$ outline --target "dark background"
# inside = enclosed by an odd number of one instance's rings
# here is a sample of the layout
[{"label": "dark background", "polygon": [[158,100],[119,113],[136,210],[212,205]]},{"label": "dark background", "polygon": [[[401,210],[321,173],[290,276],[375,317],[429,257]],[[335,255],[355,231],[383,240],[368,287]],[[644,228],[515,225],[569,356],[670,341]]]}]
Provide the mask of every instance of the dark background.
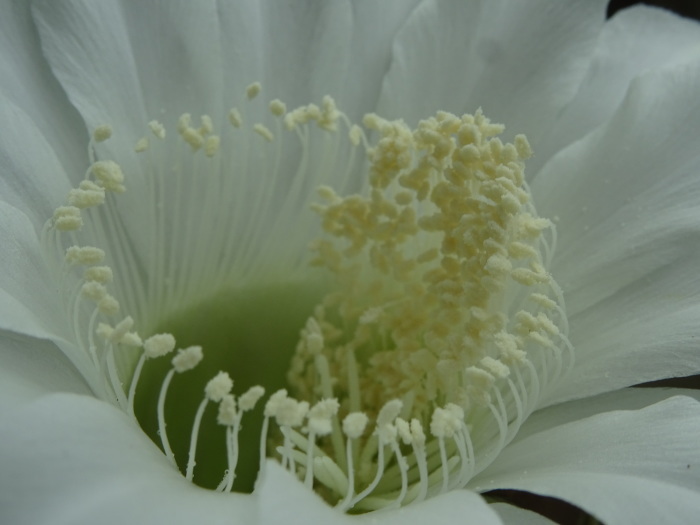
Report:
[{"label": "dark background", "polygon": [[700,0],[646,0],[642,2],[631,0],[610,0],[608,7],[608,16],[612,16],[617,11],[624,8],[638,3],[662,7],[676,12],[684,16],[700,20]]}]

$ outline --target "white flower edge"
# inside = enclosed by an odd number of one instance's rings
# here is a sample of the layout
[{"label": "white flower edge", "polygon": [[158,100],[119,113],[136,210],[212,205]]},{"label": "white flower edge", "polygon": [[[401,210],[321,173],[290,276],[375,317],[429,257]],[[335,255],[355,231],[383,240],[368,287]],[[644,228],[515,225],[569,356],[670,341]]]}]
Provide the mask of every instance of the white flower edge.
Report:
[{"label": "white flower edge", "polygon": [[[697,445],[697,437],[700,433],[700,402],[685,396],[675,396],[637,410],[612,410],[562,424],[534,433],[529,433],[524,425],[524,437],[519,437],[505,449],[493,464],[472,482],[477,490],[515,489],[563,499],[588,511],[604,522],[613,524],[666,523],[692,523],[700,511],[700,450]],[[593,398],[561,405],[560,410],[590,410],[600,399]],[[669,395],[667,391],[652,393],[648,395]],[[625,392],[622,405],[631,400]],[[614,404],[614,397],[608,397],[608,407]]]}]

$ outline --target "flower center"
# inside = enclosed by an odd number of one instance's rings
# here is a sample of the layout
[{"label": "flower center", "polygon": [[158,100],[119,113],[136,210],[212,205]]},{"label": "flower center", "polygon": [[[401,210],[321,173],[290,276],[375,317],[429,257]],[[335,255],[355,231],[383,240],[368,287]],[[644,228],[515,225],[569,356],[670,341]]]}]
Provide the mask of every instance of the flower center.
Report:
[{"label": "flower center", "polygon": [[[149,124],[153,136],[137,140],[135,154],[117,163],[109,159],[110,127],[97,128],[89,147],[91,165],[85,178],[46,224],[42,237],[47,253],[61,255],[55,270],[78,348],[65,348],[98,395],[117,404],[133,417],[189,480],[220,491],[251,491],[266,455],[274,458],[341,511],[360,512],[403,505],[465,485],[497,456],[549,389],[572,367],[573,357],[561,291],[546,270],[556,242],[552,222],[537,216],[523,172],[530,148],[524,135],[505,145],[498,137],[504,130],[478,113],[459,117],[442,111],[413,128],[369,114],[363,123],[374,143],[325,97],[322,106],[308,105],[289,112],[278,99],[269,103],[270,126],[252,104],[229,112],[230,127],[215,135],[212,119],[205,115],[197,128],[187,114],[178,119],[175,141],[155,120]],[[137,192],[125,192],[123,164],[141,186]],[[315,186],[322,201],[308,208],[308,196]],[[251,102],[261,89],[256,82],[245,93]],[[311,246],[310,264],[299,247]],[[368,173],[368,180],[356,180],[357,172]],[[180,347],[173,360],[161,359]],[[246,129],[244,121],[262,119]]]}]

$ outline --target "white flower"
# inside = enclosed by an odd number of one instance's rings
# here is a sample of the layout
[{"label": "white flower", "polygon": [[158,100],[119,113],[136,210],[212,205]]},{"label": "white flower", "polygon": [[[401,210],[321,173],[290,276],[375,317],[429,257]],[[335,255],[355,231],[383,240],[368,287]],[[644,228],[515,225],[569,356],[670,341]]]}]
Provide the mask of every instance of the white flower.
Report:
[{"label": "white flower", "polygon": [[[626,388],[644,382],[699,373],[698,326],[700,281],[696,269],[699,229],[700,27],[649,7],[633,9],[604,22],[604,2],[279,2],[196,2],[160,5],[122,1],[27,2],[7,0],[0,4],[0,261],[0,521],[10,523],[194,523],[369,522],[388,523],[520,522],[539,517],[504,503],[489,503],[478,494],[503,487],[565,499],[608,523],[691,523],[700,512],[700,407],[690,391]],[[299,480],[271,460],[254,495],[215,493],[187,482],[208,462],[186,449],[203,413],[219,419],[224,450],[219,476],[249,444],[237,437],[263,391],[229,392],[261,367],[272,377],[277,347],[304,329],[290,375],[300,401],[268,387],[266,413],[280,426],[282,466],[300,463]],[[395,205],[412,207],[421,186],[403,196],[386,176],[394,162],[413,168],[421,158],[442,174],[441,154],[457,145],[465,165],[477,158],[481,171],[498,174],[498,191],[470,177],[468,197],[446,193],[430,201],[462,222],[473,205],[480,231],[498,226],[508,233],[508,242],[452,239],[490,256],[472,268],[433,236],[461,231],[455,224],[388,212],[394,238],[410,239],[406,252],[395,251],[377,224],[364,224],[354,212]],[[382,439],[381,454],[392,455],[379,487],[365,501],[360,484],[343,496],[351,472],[344,466],[333,483],[333,461],[322,460],[312,446],[338,434],[340,450]],[[377,358],[358,378],[344,343],[381,345],[390,324],[394,343],[418,325],[426,349],[415,361]],[[318,216],[307,210],[321,184],[323,228],[359,244],[339,257],[332,242],[312,244],[319,262],[339,277],[340,300],[312,308],[332,288],[307,267],[308,242],[321,236]],[[370,112],[415,126],[440,111],[476,114],[461,121],[443,113],[414,132],[371,116],[364,123],[388,141],[372,154],[374,201],[344,198],[368,186],[362,132],[351,125]],[[450,280],[436,278],[442,303],[418,286],[402,297],[388,282],[412,283],[413,264],[431,264],[435,246]],[[211,351],[209,323],[212,311],[245,327],[246,335],[222,342],[229,352]],[[342,509],[389,505],[387,509],[358,517],[341,514],[308,489],[312,472]],[[485,307],[469,310],[471,332],[461,334],[450,317],[475,290],[486,294]],[[504,142],[490,141],[478,109],[506,127]],[[343,424],[344,443],[337,418],[353,408],[353,378],[359,382],[363,404]],[[404,405],[426,409],[422,424],[401,419]],[[354,275],[347,266],[370,251],[373,263]],[[464,347],[468,366],[445,358],[452,345]],[[161,443],[164,455],[135,423],[134,411]],[[366,276],[390,268],[380,290]],[[243,357],[262,356],[260,364],[244,370]],[[330,398],[334,388],[349,392],[340,404]],[[417,497],[428,488],[427,500],[392,509]],[[432,459],[422,471],[425,439]],[[321,377],[320,395],[307,380]],[[432,205],[414,204],[424,218]],[[171,366],[162,356],[179,348]],[[483,218],[497,199],[495,216]],[[186,477],[171,467],[175,457]]]}]

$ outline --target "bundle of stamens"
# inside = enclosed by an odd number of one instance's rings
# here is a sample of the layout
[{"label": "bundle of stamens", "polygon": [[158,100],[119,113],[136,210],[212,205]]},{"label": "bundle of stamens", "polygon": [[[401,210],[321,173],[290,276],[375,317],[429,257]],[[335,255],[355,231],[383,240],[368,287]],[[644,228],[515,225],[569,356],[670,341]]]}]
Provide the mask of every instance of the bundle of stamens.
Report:
[{"label": "bundle of stamens", "polygon": [[[197,127],[188,113],[177,119],[176,147],[169,145],[164,124],[149,122],[151,137],[142,137],[133,148],[153,170],[146,178],[147,201],[158,203],[141,211],[154,225],[150,239],[155,256],[141,259],[129,250],[110,254],[92,245],[123,228],[113,209],[127,188],[120,164],[104,157],[99,146],[113,134],[108,126],[96,128],[89,145],[90,168],[42,231],[46,252],[62,254],[56,269],[76,341],[85,355],[75,361],[99,396],[118,405],[144,427],[155,421],[158,442],[171,463],[195,483],[198,460],[218,439],[220,474],[212,489],[233,491],[241,460],[260,452],[258,485],[269,455],[342,511],[360,512],[412,503],[465,485],[494,459],[546,393],[574,364],[561,292],[547,271],[556,239],[552,222],[537,216],[522,169],[531,151],[524,135],[505,145],[497,136],[505,130],[477,113],[460,117],[442,111],[411,129],[405,123],[367,114],[363,125],[377,137],[376,144],[325,96],[320,107],[312,104],[287,112],[284,102],[273,100],[267,109],[275,124],[256,123],[246,129],[247,110],[231,109],[227,128],[216,134],[214,120],[205,114]],[[343,197],[327,185],[316,184],[323,203],[312,206],[321,219],[322,235],[310,244],[321,283],[331,279],[298,334],[277,359],[289,360],[286,389],[264,379],[235,396],[231,389],[240,382],[237,348],[210,349],[205,342],[182,345],[168,369],[157,364],[187,338],[158,327],[177,325],[209,298],[230,300],[229,287],[236,293],[241,261],[251,259],[250,243],[265,226],[254,224],[232,245],[225,230],[202,239],[230,191],[248,190],[266,207],[273,201],[272,189],[248,185],[245,160],[238,160],[233,153],[254,144],[268,154],[273,175],[283,170],[280,154],[289,136],[302,145],[298,171],[287,191],[302,196],[310,163],[308,152],[318,132],[340,141],[343,128],[353,149],[346,168],[349,175],[364,156],[370,177],[359,193]],[[191,416],[188,437],[168,429],[168,393],[188,391],[201,400]],[[220,352],[232,351],[229,361],[204,385],[176,378]],[[183,217],[177,210],[186,188],[214,205],[199,217]],[[156,381],[155,413],[138,413],[137,404]],[[171,146],[183,161],[176,164],[167,181],[163,162]],[[181,235],[194,243],[192,258],[176,259]],[[241,438],[245,423],[260,429],[252,445]],[[258,95],[262,86],[255,82],[245,93],[250,102]],[[216,423],[206,414],[209,403],[218,404]],[[224,219],[236,224],[237,210],[225,208]],[[188,177],[201,169],[209,179],[195,183]],[[243,170],[238,188],[230,179],[235,170]],[[317,170],[308,178],[319,184],[325,175]],[[256,410],[266,390],[274,393]],[[142,339],[134,329],[155,334]]]}]

